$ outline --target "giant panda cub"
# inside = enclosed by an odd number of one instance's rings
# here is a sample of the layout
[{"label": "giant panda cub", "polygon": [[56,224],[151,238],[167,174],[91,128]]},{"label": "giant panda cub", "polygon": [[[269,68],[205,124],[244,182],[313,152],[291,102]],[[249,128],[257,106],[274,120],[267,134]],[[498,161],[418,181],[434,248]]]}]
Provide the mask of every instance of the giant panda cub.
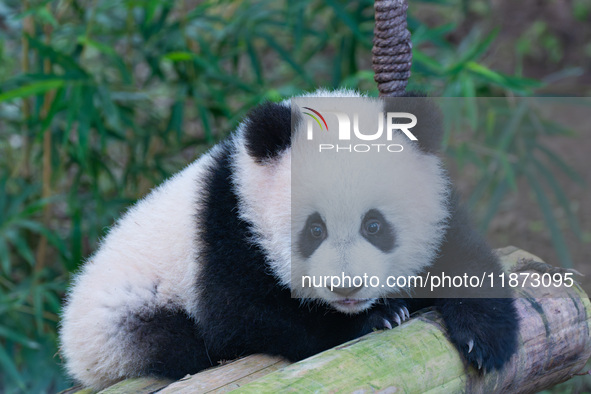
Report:
[{"label": "giant panda cub", "polygon": [[[442,133],[437,109],[425,100],[409,105],[402,97],[393,111],[414,113],[418,121],[411,130],[414,141],[402,132],[393,132],[388,143],[403,146],[401,152],[354,157],[344,152],[321,154],[307,145],[311,122],[291,101],[263,104],[251,112],[235,133],[138,202],[113,226],[99,248],[76,275],[65,305],[61,329],[61,348],[69,375],[85,385],[99,390],[125,378],[151,374],[177,379],[234,358],[256,353],[279,355],[295,362],[367,333],[400,325],[413,312],[425,306],[436,306],[444,319],[449,337],[466,362],[483,371],[501,369],[516,350],[518,323],[516,310],[508,292],[493,298],[433,298],[412,289],[382,288],[355,285],[303,287],[302,275],[321,276],[328,272],[342,272],[352,276],[370,272],[384,282],[387,275],[423,275],[427,272],[498,273],[502,270],[492,251],[470,225],[453,192],[437,155]],[[356,98],[355,109],[365,117],[379,119],[393,105],[349,91],[318,91],[308,97]],[[320,123],[312,122],[316,143],[333,135],[337,117],[325,114]]]}]

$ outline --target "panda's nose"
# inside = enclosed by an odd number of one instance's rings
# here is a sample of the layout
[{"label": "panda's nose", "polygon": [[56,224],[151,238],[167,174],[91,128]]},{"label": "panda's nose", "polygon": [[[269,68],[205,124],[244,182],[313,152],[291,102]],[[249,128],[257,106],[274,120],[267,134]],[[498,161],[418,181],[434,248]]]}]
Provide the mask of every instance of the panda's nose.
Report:
[{"label": "panda's nose", "polygon": [[363,286],[348,286],[332,287],[332,291],[330,286],[327,286],[328,289],[337,294],[342,296],[349,297],[353,295],[359,291]]}]

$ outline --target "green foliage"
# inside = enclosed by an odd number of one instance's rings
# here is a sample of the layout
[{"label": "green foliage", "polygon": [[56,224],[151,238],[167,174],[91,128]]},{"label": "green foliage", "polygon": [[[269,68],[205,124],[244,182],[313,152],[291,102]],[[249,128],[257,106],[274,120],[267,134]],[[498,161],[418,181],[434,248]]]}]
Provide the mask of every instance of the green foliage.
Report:
[{"label": "green foliage", "polygon": [[[55,389],[65,384],[57,363],[47,363],[55,352],[55,330],[60,308],[60,298],[63,291],[66,276],[63,269],[57,271],[52,268],[37,269],[31,241],[42,235],[47,237],[57,252],[65,251],[63,241],[37,219],[38,213],[52,201],[38,198],[38,187],[26,184],[23,180],[9,180],[5,177],[0,180],[0,263],[2,270],[0,277],[0,339],[3,345],[0,349],[0,365],[4,373],[3,391],[11,391],[17,389],[29,389],[38,392],[40,388]],[[28,368],[18,368],[26,361]]]},{"label": "green foliage", "polygon": [[582,21],[588,21],[591,16],[591,0],[575,0],[573,3],[573,15],[577,20]]},{"label": "green foliage", "polygon": [[[557,36],[550,31],[546,23],[542,21],[535,21],[524,33],[519,39],[517,43],[517,51],[520,56],[528,56],[539,61],[547,57],[552,63],[558,63],[563,57],[563,52],[561,44]],[[541,44],[537,46],[531,45],[532,42],[538,42]]]},{"label": "green foliage", "polygon": [[[52,392],[66,386],[56,345],[56,329],[61,300],[70,277],[123,209],[227,134],[251,107],[264,100],[276,100],[318,87],[351,87],[377,95],[370,66],[373,25],[373,0],[292,1],[258,0],[235,1],[97,0],[92,2],[31,0],[27,1],[6,0],[0,9],[6,20],[0,40],[0,317],[0,391]],[[413,76],[409,88],[427,90],[437,96],[483,96],[528,95],[541,85],[538,81],[494,72],[481,61],[497,35],[474,30],[458,45],[452,45],[446,37],[456,24],[428,27],[412,16],[412,8],[408,22],[413,34],[414,55]],[[533,175],[549,164],[575,176],[549,149],[536,146],[539,129],[531,129],[525,137],[515,131],[523,116],[523,108],[512,114],[495,114],[482,109],[472,113],[472,125],[496,119],[489,129],[499,127],[501,134],[480,132],[474,142],[495,153],[484,157],[461,144],[447,148],[457,161],[476,163],[485,176],[471,201],[484,199],[490,207],[483,221],[484,228],[518,178],[539,179]],[[528,149],[539,149],[550,161],[534,163],[523,173],[513,158],[528,154]],[[558,249],[564,246],[560,229],[552,216],[545,216]],[[548,215],[550,204],[539,185],[532,183],[542,210]],[[548,175],[544,178],[563,207],[569,204]],[[460,2],[433,0],[424,2],[451,7]],[[569,215],[569,223],[576,230],[576,221]],[[569,263],[568,254],[561,254],[565,263]]]}]

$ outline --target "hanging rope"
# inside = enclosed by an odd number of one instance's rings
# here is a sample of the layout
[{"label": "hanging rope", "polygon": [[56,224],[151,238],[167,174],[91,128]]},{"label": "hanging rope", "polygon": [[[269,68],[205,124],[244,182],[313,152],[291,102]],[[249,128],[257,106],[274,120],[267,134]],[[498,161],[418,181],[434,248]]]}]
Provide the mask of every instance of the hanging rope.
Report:
[{"label": "hanging rope", "polygon": [[375,24],[372,54],[373,68],[375,73],[374,78],[378,85],[380,96],[399,96],[404,93],[410,74],[412,59],[412,47],[410,33],[407,29],[406,12],[408,7],[407,0],[375,0]]}]

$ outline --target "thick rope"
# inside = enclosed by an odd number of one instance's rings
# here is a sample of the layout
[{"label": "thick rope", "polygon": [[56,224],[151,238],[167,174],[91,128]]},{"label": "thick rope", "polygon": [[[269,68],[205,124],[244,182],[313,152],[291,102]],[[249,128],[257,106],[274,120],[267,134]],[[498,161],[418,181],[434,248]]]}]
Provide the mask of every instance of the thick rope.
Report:
[{"label": "thick rope", "polygon": [[374,78],[378,85],[380,96],[399,96],[404,93],[409,78],[412,59],[412,47],[410,33],[407,29],[406,13],[408,6],[406,0],[375,0],[375,22],[373,46],[372,52],[373,68],[375,73]]}]

